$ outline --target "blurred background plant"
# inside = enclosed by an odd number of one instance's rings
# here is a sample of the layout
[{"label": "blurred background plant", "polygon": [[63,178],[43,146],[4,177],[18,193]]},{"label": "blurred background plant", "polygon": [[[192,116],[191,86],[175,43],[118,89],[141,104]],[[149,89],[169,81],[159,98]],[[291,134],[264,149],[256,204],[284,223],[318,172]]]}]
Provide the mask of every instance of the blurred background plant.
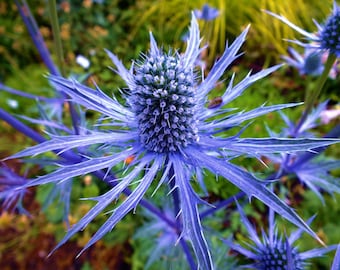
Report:
[{"label": "blurred background plant", "polygon": [[[129,0],[58,0],[57,6],[67,74],[80,75],[90,84],[93,78],[109,94],[118,92],[122,80],[106,67],[112,65],[103,48],[111,49],[126,63],[139,56],[139,51],[146,51],[148,32],[152,31],[157,39],[162,41],[163,45],[182,49],[181,38],[185,39],[191,10],[202,11],[205,4],[218,11],[212,20],[202,17],[199,21],[204,43],[209,45],[207,53],[200,58],[208,68],[223,51],[227,40],[232,41],[249,22],[252,26],[245,45],[246,57],[242,57],[224,77],[227,82],[234,70],[245,76],[249,67],[256,71],[265,66],[281,62],[281,55],[286,55],[289,44],[282,39],[294,39],[299,37],[292,29],[260,10],[265,9],[283,15],[293,22],[310,31],[317,30],[312,19],[322,21],[331,10],[332,0],[318,1],[289,0],[285,1],[263,0],[241,0],[235,1],[213,0],[208,1],[152,0],[133,1]],[[7,236],[0,240],[0,269],[29,269],[29,262],[35,263],[35,269],[44,269],[45,265],[40,262],[56,244],[65,232],[66,224],[63,220],[63,212],[55,198],[40,214],[39,207],[45,203],[52,186],[45,186],[29,190],[28,195],[22,203],[34,217],[34,221],[25,216],[4,212],[0,217],[0,234]],[[73,242],[56,252],[56,257],[52,257],[46,261],[57,265],[58,269],[67,269],[71,263],[78,269],[120,269],[117,267],[128,267],[141,270],[149,258],[145,256],[146,242],[133,235],[138,230],[143,232],[151,218],[137,215],[129,215],[116,228],[78,260],[74,259],[79,249],[101,225],[106,218],[98,218],[89,225],[89,229],[73,238]],[[44,75],[48,72],[33,44],[14,3],[0,0],[0,83],[28,93],[46,97],[54,96]],[[296,69],[286,66],[272,76],[253,85],[242,98],[233,102],[231,106],[248,110],[266,102],[270,104],[303,101],[306,88],[313,86],[313,78],[302,78]],[[304,187],[297,179],[285,182],[283,188],[290,191],[289,202],[305,219],[318,212],[318,217],[313,224],[317,228],[323,228],[316,232],[326,242],[340,242],[340,233],[336,217],[340,214],[340,208],[333,198],[340,200],[339,195],[324,194],[325,204],[333,211],[321,206],[315,194]],[[72,185],[71,210],[68,219],[72,225],[91,207],[91,202],[79,201],[78,197],[94,197],[106,188],[90,177],[86,176]],[[15,114],[28,115],[33,118],[39,114],[36,100],[14,95],[1,90],[0,107]],[[237,239],[245,238],[246,234],[237,215],[233,213],[235,205],[217,212],[217,219],[209,221],[215,230],[225,230],[225,237],[233,233]],[[32,142],[17,132],[4,122],[0,122],[0,158],[10,155]],[[33,0],[29,3],[42,35],[55,60],[52,31],[46,2],[42,0]],[[264,123],[277,133],[284,124],[279,114],[271,113],[257,119],[245,130],[244,135],[268,136]],[[207,181],[208,198],[211,203],[233,196],[237,190],[225,181]],[[328,80],[320,100],[330,99],[327,109],[336,109],[340,101],[338,93],[339,77]],[[251,206],[245,206],[245,212],[255,223],[263,224],[265,215],[263,205],[257,202]],[[239,158],[239,162],[255,173],[263,174],[264,166],[247,158]],[[17,173],[22,174],[29,169],[30,174],[39,174],[40,168],[33,166],[28,168],[17,161],[8,165]],[[326,134],[331,128],[339,123],[339,116],[329,120],[329,125],[319,126],[314,131],[319,135]],[[330,262],[330,257],[318,259],[313,269],[326,269]],[[292,119],[298,120],[303,108],[299,107],[284,112]],[[315,243],[306,237],[306,241],[301,241],[302,250],[312,249]],[[340,149],[332,147],[326,152],[335,157],[340,158]],[[295,227],[283,221],[278,223],[288,231],[293,231]],[[225,84],[220,83],[212,97],[218,96]],[[121,262],[115,262],[113,253],[120,258]],[[79,56],[84,57],[87,61],[79,62]],[[276,165],[270,163],[268,172]],[[26,246],[34,238],[35,244]],[[156,199],[162,206],[161,197]],[[86,116],[91,117],[91,111]],[[340,172],[334,172],[337,177]]]},{"label": "blurred background plant", "polygon": [[[156,33],[158,38],[168,44],[174,40],[180,40],[187,30],[186,27],[189,21],[188,14],[193,10],[203,8],[205,4],[218,10],[219,14],[213,21],[209,21],[202,19],[200,21],[204,43],[208,43],[209,47],[209,54],[207,58],[210,65],[224,50],[226,40],[234,39],[248,23],[252,25],[246,46],[247,57],[262,62],[258,63],[266,66],[272,63],[279,60],[280,54],[285,54],[289,44],[282,39],[292,39],[296,38],[296,33],[289,27],[277,21],[274,21],[266,14],[261,10],[269,10],[275,13],[284,15],[290,20],[308,30],[312,31],[317,29],[312,19],[322,20],[329,14],[332,0],[322,1],[315,0],[311,1],[295,0],[280,1],[270,0],[241,0],[237,1],[207,0],[184,1],[178,0],[168,1],[164,0],[150,1],[145,1],[137,1],[136,5],[140,13],[132,17],[133,30],[129,37],[132,41],[141,30],[151,30]],[[183,44],[174,44],[181,48]],[[173,36],[168,34],[173,32]]]}]

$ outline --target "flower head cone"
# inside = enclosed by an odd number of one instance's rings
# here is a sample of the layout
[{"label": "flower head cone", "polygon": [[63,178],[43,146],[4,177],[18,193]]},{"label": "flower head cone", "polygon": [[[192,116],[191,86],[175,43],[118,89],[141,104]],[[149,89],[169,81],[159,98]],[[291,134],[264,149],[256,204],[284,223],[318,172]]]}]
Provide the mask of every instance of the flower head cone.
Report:
[{"label": "flower head cone", "polygon": [[306,48],[313,48],[326,51],[339,57],[340,55],[340,8],[334,0],[333,5],[333,11],[328,17],[323,25],[316,22],[315,23],[318,29],[316,33],[310,33],[306,31],[298,26],[292,23],[286,18],[280,15],[275,14],[267,11],[267,13],[277,18],[301,34],[307,38],[309,42],[307,43],[302,42],[294,40],[293,42],[302,46]]},{"label": "flower head cone", "polygon": [[[251,174],[230,162],[233,157],[244,154],[256,157],[262,153],[306,151],[319,146],[332,144],[335,140],[279,139],[268,138],[260,139],[242,139],[234,135],[228,138],[223,131],[238,127],[245,121],[266,113],[297,105],[291,104],[264,106],[249,111],[230,114],[231,110],[224,107],[227,103],[240,96],[248,86],[276,70],[278,65],[254,74],[249,73],[243,80],[234,85],[233,76],[223,95],[217,98],[216,102],[207,104],[207,96],[214,87],[228,66],[239,56],[238,52],[245,39],[248,28],[228,47],[212,68],[208,76],[201,81],[195,68],[196,61],[201,51],[199,31],[196,18],[192,16],[189,38],[185,52],[181,54],[176,51],[163,52],[150,33],[150,50],[132,65],[131,69],[127,70],[114,54],[107,52],[116,67],[116,72],[123,78],[129,89],[125,92],[126,105],[119,103],[117,99],[107,96],[98,88],[94,90],[75,81],[55,76],[49,77],[51,83],[70,97],[71,101],[88,109],[98,111],[106,121],[106,125],[104,129],[87,130],[78,135],[54,136],[50,140],[21,152],[11,157],[20,157],[39,154],[49,151],[59,152],[63,157],[73,161],[53,172],[29,182],[31,186],[54,182],[61,183],[73,177],[92,173],[113,186],[107,193],[91,199],[98,202],[81,220],[70,229],[58,247],[87,225],[123,193],[127,195],[126,199],[112,210],[107,220],[99,229],[84,248],[88,248],[112,229],[125,215],[138,206],[147,190],[155,179],[159,179],[158,185],[172,183],[179,195],[180,209],[178,216],[181,220],[180,238],[190,241],[197,260],[198,267],[202,269],[214,269],[213,263],[200,221],[198,209],[199,204],[203,202],[191,186],[190,181],[195,174],[197,179],[202,179],[203,170],[206,169],[225,178],[249,195],[259,199],[288,220],[317,237],[303,220],[260,181]],[[112,173],[111,168],[124,165],[123,173],[116,179]],[[133,162],[124,162],[133,155]]]},{"label": "flower head cone", "polygon": [[[242,222],[245,226],[248,232],[253,245],[251,243],[247,243],[248,249],[240,245],[235,243],[229,239],[225,241],[230,247],[254,262],[247,266],[252,269],[265,270],[283,270],[287,269],[296,270],[305,270],[309,263],[308,260],[313,258],[322,256],[326,253],[331,251],[337,248],[337,245],[333,245],[301,252],[298,249],[294,244],[296,240],[300,238],[303,231],[299,229],[293,232],[288,236],[286,235],[283,237],[278,234],[277,227],[275,221],[274,212],[270,210],[269,213],[269,223],[268,234],[262,230],[262,237],[258,237],[256,230],[246,216],[240,205],[236,201],[238,210],[240,214]],[[314,217],[312,217],[308,223],[312,221]]]}]

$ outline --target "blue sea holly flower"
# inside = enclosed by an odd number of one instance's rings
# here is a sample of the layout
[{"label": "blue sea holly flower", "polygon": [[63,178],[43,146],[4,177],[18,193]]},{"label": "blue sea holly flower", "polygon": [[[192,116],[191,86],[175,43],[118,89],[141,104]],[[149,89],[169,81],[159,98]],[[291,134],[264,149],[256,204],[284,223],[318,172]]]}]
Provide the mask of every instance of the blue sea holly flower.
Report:
[{"label": "blue sea holly flower", "polygon": [[[52,136],[51,140],[32,147],[12,156],[14,158],[39,154],[49,151],[58,151],[71,162],[62,165],[53,172],[39,177],[29,182],[29,186],[51,183],[61,183],[75,177],[90,173],[101,174],[101,178],[112,185],[111,189],[100,196],[90,199],[98,202],[79,222],[72,226],[57,247],[63,244],[76,233],[84,228],[99,214],[114,201],[120,198],[120,194],[126,193],[125,199],[111,211],[107,220],[98,230],[84,248],[86,249],[100,239],[116,225],[127,213],[136,208],[153,181],[159,180],[159,185],[173,183],[172,192],[179,192],[180,210],[176,216],[181,220],[180,237],[190,242],[200,269],[213,269],[213,263],[200,221],[198,207],[203,201],[194,190],[190,183],[192,178],[201,179],[204,168],[225,178],[242,190],[250,197],[256,197],[282,216],[317,238],[316,234],[308,226],[297,214],[259,180],[242,168],[230,162],[233,157],[243,154],[257,157],[263,153],[304,151],[334,143],[335,139],[278,139],[274,138],[252,139],[240,138],[234,133],[228,137],[225,131],[240,127],[243,122],[267,113],[297,105],[291,104],[264,106],[245,112],[238,112],[225,108],[226,104],[241,95],[247,87],[280,67],[275,66],[253,74],[249,73],[240,83],[234,84],[234,75],[230,81],[223,95],[208,103],[207,96],[214,88],[217,82],[229,65],[239,56],[238,52],[244,41],[248,30],[248,26],[225,51],[212,68],[208,76],[201,81],[194,66],[201,51],[199,30],[197,20],[193,14],[186,49],[183,55],[176,51],[164,52],[159,48],[152,34],[150,34],[150,51],[137,60],[128,71],[113,53],[107,52],[116,67],[116,71],[126,83],[129,89],[125,91],[126,106],[120,103],[115,97],[109,97],[98,88],[94,90],[74,80],[50,75],[49,79],[52,84],[69,96],[71,101],[90,110],[98,111],[106,122],[105,127],[101,124],[81,134],[62,136]],[[117,179],[112,176],[111,169],[118,166],[126,166]],[[131,163],[124,162],[131,156],[135,157]],[[81,152],[86,148],[86,153]]]},{"label": "blue sea holly flower", "polygon": [[204,4],[201,10],[194,10],[194,15],[195,15],[197,19],[205,20],[206,21],[210,21],[215,19],[220,13],[218,9],[212,7],[207,4]]},{"label": "blue sea holly flower", "polygon": [[[266,155],[271,161],[280,166],[280,170],[278,175],[293,175],[302,183],[312,190],[320,199],[324,204],[324,199],[320,191],[325,191],[331,194],[336,193],[340,193],[340,181],[339,177],[335,177],[332,172],[340,167],[340,161],[330,159],[321,154],[318,155],[301,163],[301,158],[305,153],[282,153],[279,155]],[[269,132],[272,137],[292,137],[296,138],[309,137],[315,137],[311,130],[321,124],[319,120],[322,112],[326,109],[328,101],[319,104],[306,118],[303,124],[298,126],[283,113],[280,112],[282,118],[287,126],[278,134],[268,129]]]},{"label": "blue sea holly flower", "polygon": [[295,40],[293,42],[306,48],[315,48],[321,50],[327,51],[332,54],[336,55],[338,58],[340,55],[340,7],[336,4],[336,0],[333,3],[333,11],[328,17],[323,25],[321,25],[315,21],[317,28],[317,33],[312,33],[308,32],[296,25],[292,23],[286,18],[283,16],[279,15],[266,11],[269,14],[277,18],[301,34],[306,37],[309,42],[306,43]]},{"label": "blue sea holly flower", "polygon": [[315,50],[311,49],[306,49],[304,54],[300,55],[297,51],[292,48],[289,48],[288,50],[292,57],[286,56],[281,57],[289,64],[289,65],[294,67],[299,71],[300,75],[321,75],[322,71],[323,71],[322,54],[319,52]]},{"label": "blue sea holly flower", "polygon": [[[230,248],[235,250],[249,259],[254,263],[244,266],[251,269],[266,270],[302,270],[306,269],[309,263],[308,260],[313,258],[320,257],[329,252],[337,248],[337,245],[333,245],[326,247],[318,248],[302,252],[299,251],[298,247],[294,245],[295,241],[299,239],[303,231],[299,229],[295,231],[288,236],[279,236],[273,211],[269,210],[269,223],[268,234],[263,229],[261,238],[257,234],[256,228],[253,226],[238,203],[237,204],[238,212],[240,213],[241,219],[248,232],[253,245],[249,242],[246,244],[248,248],[246,248],[241,245],[235,243],[230,239],[225,240],[225,243],[230,246]],[[310,223],[313,219],[313,217],[307,222]]]}]

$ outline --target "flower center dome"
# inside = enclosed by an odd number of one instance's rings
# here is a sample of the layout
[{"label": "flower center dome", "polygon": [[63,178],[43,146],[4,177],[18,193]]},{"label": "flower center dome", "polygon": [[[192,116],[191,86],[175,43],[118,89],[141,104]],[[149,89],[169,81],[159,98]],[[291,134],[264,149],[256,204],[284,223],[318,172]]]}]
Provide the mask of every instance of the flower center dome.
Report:
[{"label": "flower center dome", "polygon": [[144,61],[135,66],[135,74],[134,79],[136,87],[132,92],[129,102],[136,115],[138,121],[140,140],[146,149],[160,153],[177,151],[191,143],[198,140],[197,129],[197,121],[195,116],[196,106],[195,89],[194,87],[195,75],[192,69],[184,66],[178,54],[174,55],[158,54],[154,56],[144,56]]},{"label": "flower center dome", "polygon": [[338,56],[339,58],[340,54],[340,13],[339,9],[336,13],[329,17],[329,18],[326,23],[320,36],[321,44],[322,48],[330,50],[330,52]]}]

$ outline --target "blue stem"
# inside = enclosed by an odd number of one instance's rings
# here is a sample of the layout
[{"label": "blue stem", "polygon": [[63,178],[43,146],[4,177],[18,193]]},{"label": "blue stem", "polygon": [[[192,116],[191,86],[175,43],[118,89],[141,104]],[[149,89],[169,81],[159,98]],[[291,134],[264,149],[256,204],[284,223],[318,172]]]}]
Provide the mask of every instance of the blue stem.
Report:
[{"label": "blue stem", "polygon": [[333,65],[337,59],[337,56],[333,54],[329,54],[325,64],[324,69],[321,75],[318,79],[316,83],[315,89],[314,89],[307,95],[305,108],[303,112],[302,116],[296,126],[294,132],[294,134],[298,134],[299,131],[302,126],[306,120],[309,114],[313,107],[315,102],[322,91],[322,90],[329,75],[331,69]]},{"label": "blue stem", "polygon": [[18,131],[22,133],[26,136],[30,138],[39,143],[44,142],[45,140],[45,138],[35,131],[26,125],[24,124],[8,113],[0,108],[0,118],[9,124]]},{"label": "blue stem", "polygon": [[0,89],[1,89],[11,94],[17,95],[20,96],[27,98],[36,100],[40,101],[44,101],[48,102],[57,101],[59,100],[60,102],[63,100],[56,98],[51,98],[40,96],[35,95],[27,93],[23,91],[18,90],[7,86],[3,84],[0,81]]},{"label": "blue stem", "polygon": [[[176,218],[180,212],[180,202],[178,190],[175,186],[175,177],[174,179],[175,173],[173,167],[171,167],[169,174],[169,180],[170,178],[169,184],[173,200],[174,208],[174,215]],[[188,245],[184,238],[180,237],[180,244],[187,259],[189,265],[191,270],[196,270],[197,268],[194,258],[193,258]],[[182,229],[182,225],[180,221],[181,220],[175,219],[176,225],[176,231],[179,237],[181,235]]]},{"label": "blue stem", "polygon": [[[34,44],[38,51],[40,56],[52,75],[61,76],[60,72],[54,63],[48,50],[34,18],[26,1],[22,0],[22,4],[18,0],[14,0],[25,25],[32,39]],[[79,117],[71,102],[68,102],[69,106],[70,116],[71,114],[72,123],[75,134],[79,134],[78,124],[79,122]],[[63,92],[62,94],[65,99],[66,97]]]},{"label": "blue stem", "polygon": [[59,71],[55,65],[45,44],[43,38],[41,34],[34,18],[31,13],[30,9],[27,4],[26,1],[22,1],[22,3],[21,4],[18,0],[14,0],[18,8],[20,14],[35,45],[43,61],[51,73],[51,74],[56,75],[60,75]]},{"label": "blue stem", "polygon": [[183,250],[185,255],[186,255],[187,260],[191,270],[197,270],[197,267],[195,262],[190,251],[190,249],[186,242],[183,238],[180,238],[180,244]]}]

